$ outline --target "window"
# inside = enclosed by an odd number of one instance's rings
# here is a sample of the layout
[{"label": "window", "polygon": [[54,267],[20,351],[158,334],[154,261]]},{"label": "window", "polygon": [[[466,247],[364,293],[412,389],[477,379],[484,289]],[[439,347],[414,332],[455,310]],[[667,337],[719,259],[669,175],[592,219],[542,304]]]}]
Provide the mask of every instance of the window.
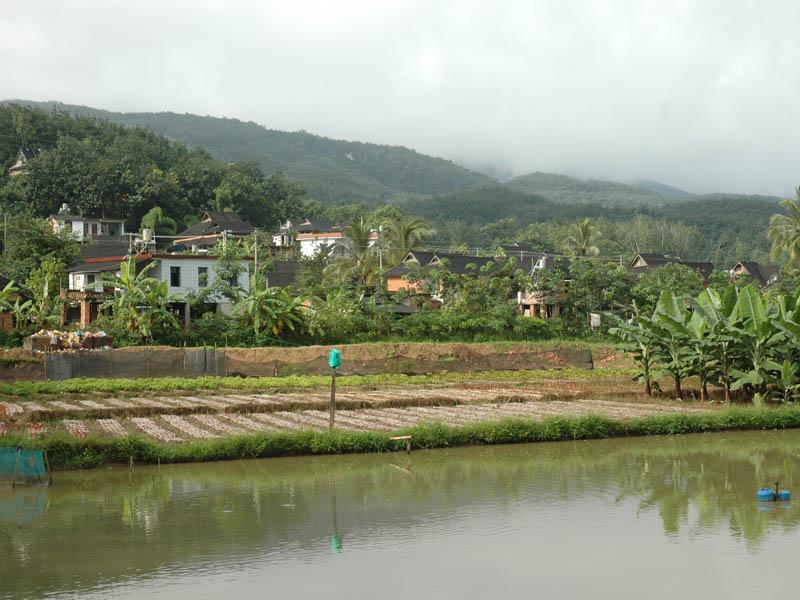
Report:
[{"label": "window", "polygon": [[87,274],[84,288],[93,288],[96,281],[96,275],[94,274]]},{"label": "window", "polygon": [[170,266],[170,283],[171,287],[181,287],[181,273],[180,275],[181,268],[177,266]]},{"label": "window", "polygon": [[202,267],[198,267],[198,283],[199,287],[207,287],[208,283],[208,267],[200,266]]}]

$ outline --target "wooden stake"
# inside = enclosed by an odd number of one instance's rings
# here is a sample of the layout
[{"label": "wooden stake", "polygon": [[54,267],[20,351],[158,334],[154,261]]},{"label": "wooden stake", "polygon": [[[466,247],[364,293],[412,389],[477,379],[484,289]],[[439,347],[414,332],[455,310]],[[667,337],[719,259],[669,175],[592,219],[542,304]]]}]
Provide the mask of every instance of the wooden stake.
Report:
[{"label": "wooden stake", "polygon": [[329,430],[333,430],[334,426],[335,412],[335,404],[336,382],[336,369],[332,369],[331,390],[330,409],[329,426]]}]

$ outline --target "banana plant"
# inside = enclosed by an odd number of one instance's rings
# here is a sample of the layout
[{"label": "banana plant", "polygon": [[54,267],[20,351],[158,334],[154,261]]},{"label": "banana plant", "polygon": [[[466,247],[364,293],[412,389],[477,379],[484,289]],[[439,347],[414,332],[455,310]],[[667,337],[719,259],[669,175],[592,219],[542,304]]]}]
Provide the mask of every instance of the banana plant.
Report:
[{"label": "banana plant", "polygon": [[778,387],[781,393],[781,400],[785,402],[794,401],[800,393],[800,379],[797,378],[800,371],[798,364],[785,358],[780,367],[779,377],[777,381]]},{"label": "banana plant", "polygon": [[717,365],[715,338],[713,334],[713,326],[703,313],[694,310],[686,326],[690,338],[689,351],[690,371],[697,375],[700,381],[700,402],[708,402],[708,384],[715,372]]},{"label": "banana plant", "polygon": [[750,284],[739,290],[735,311],[739,323],[732,329],[738,334],[744,356],[744,368],[735,370],[733,374],[736,378],[731,387],[732,391],[749,387],[754,393],[753,398],[756,404],[766,398],[767,386],[774,372],[780,372],[781,366],[772,359],[772,351],[784,341],[786,335],[774,325],[776,315],[775,305],[765,302],[760,293]]},{"label": "banana plant", "polygon": [[690,334],[688,328],[689,315],[687,310],[681,306],[671,289],[662,292],[656,305],[652,318],[642,324],[653,334],[656,341],[656,357],[662,365],[662,369],[673,378],[675,396],[676,400],[682,400],[683,395],[682,386],[682,380],[690,371],[692,364],[692,358],[689,346]]},{"label": "banana plant", "polygon": [[709,364],[711,371],[709,381],[722,387],[724,391],[724,401],[730,403],[732,399],[731,387],[735,379],[734,373],[740,360],[740,352],[737,334],[733,329],[736,324],[736,317],[737,290],[736,286],[730,285],[721,296],[712,289],[706,289],[698,295],[693,304],[694,315],[699,315],[706,324],[706,328],[704,340],[707,345],[706,349],[713,357],[713,362]]},{"label": "banana plant", "polygon": [[618,340],[620,348],[629,353],[638,366],[640,371],[636,378],[639,382],[644,382],[646,394],[652,396],[652,375],[655,362],[656,346],[656,340],[652,330],[647,328],[644,324],[647,319],[644,315],[639,314],[638,309],[634,303],[634,320],[629,322],[612,313],[606,313],[610,318],[616,322],[615,326],[609,329],[609,334]]}]

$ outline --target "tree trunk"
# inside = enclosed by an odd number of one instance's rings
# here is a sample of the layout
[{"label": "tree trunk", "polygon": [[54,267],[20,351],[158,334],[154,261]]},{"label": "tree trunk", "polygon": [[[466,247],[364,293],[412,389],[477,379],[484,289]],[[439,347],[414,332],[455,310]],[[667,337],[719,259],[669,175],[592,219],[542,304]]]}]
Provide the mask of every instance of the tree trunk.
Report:
[{"label": "tree trunk", "polygon": [[645,390],[648,397],[652,397],[652,388],[651,381],[649,377],[648,376],[645,380]]},{"label": "tree trunk", "polygon": [[707,382],[704,380],[701,381],[700,394],[700,399],[699,397],[700,402],[706,402],[708,398],[708,395]]},{"label": "tree trunk", "polygon": [[732,397],[731,393],[730,384],[727,380],[724,383],[724,399],[726,403],[730,404],[732,401]]},{"label": "tree trunk", "polygon": [[682,402],[682,397],[681,378],[675,375],[674,379],[675,399]]}]

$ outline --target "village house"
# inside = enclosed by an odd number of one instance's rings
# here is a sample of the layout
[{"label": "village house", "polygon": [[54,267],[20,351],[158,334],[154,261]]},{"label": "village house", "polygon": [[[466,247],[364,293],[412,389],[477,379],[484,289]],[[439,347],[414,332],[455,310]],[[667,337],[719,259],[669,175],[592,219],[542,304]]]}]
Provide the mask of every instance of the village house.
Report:
[{"label": "village house", "polygon": [[85,217],[72,211],[65,202],[57,214],[49,217],[54,233],[61,234],[72,234],[77,240],[88,242],[109,240],[107,241],[115,241],[124,239],[125,233],[125,221],[121,219],[112,219]]},{"label": "village house", "polygon": [[385,274],[387,291],[391,293],[398,292],[402,290],[420,292],[421,288],[420,282],[412,282],[408,280],[407,276],[413,272],[417,271],[421,272],[428,269],[436,254],[432,252],[414,251],[409,252],[400,264],[388,270]]},{"label": "village house", "polygon": [[205,211],[198,223],[177,234],[174,244],[191,248],[193,252],[200,252],[207,251],[223,238],[232,239],[243,239],[255,232],[255,227],[242,219],[234,212]]},{"label": "village house", "polygon": [[752,278],[755,284],[761,288],[764,288],[776,282],[779,276],[780,268],[776,265],[762,265],[754,261],[738,261],[734,267],[730,270],[731,278],[737,280],[744,276],[748,276]]},{"label": "village house", "polygon": [[[174,297],[173,309],[183,320],[187,327],[194,317],[205,312],[218,312],[229,314],[233,305],[228,299],[210,296],[207,304],[193,309],[188,300],[212,284],[216,275],[216,257],[205,254],[180,254],[144,253],[134,256],[138,270],[153,262],[157,265],[147,274],[155,279],[168,282],[168,293]],[[114,290],[105,279],[108,275],[120,273],[120,263],[128,258],[124,256],[87,258],[84,262],[67,270],[69,278],[69,288],[62,291],[62,324],[77,323],[84,327],[100,317],[102,304],[113,299]],[[239,259],[241,268],[236,284],[247,294],[250,288],[249,265],[251,258],[244,257]]]},{"label": "village house", "polygon": [[26,173],[29,161],[38,157],[40,150],[27,147],[20,147],[14,162],[8,170],[9,176],[17,176]]},{"label": "village house", "polygon": [[707,284],[715,267],[711,262],[703,261],[692,261],[684,260],[680,258],[662,254],[639,253],[634,258],[629,267],[630,272],[634,274],[641,274],[671,264],[679,264],[695,270],[699,272],[703,278],[704,282]]},{"label": "village house", "polygon": [[[315,256],[324,248],[332,249],[331,257],[346,255],[350,244],[344,233],[345,226],[307,219],[296,227],[296,233],[293,241],[299,243],[301,257],[311,258]],[[369,237],[369,246],[375,245],[379,238],[379,231],[373,230]]]},{"label": "village house", "polygon": [[[566,296],[566,285],[568,281],[570,261],[565,255],[551,252],[543,252],[527,249],[503,247],[504,252],[507,257],[516,259],[519,267],[527,272],[532,278],[534,283],[532,289],[517,294],[517,302],[523,315],[545,319],[555,319],[560,316]],[[557,286],[545,285],[545,277],[555,271],[559,272]]]}]

